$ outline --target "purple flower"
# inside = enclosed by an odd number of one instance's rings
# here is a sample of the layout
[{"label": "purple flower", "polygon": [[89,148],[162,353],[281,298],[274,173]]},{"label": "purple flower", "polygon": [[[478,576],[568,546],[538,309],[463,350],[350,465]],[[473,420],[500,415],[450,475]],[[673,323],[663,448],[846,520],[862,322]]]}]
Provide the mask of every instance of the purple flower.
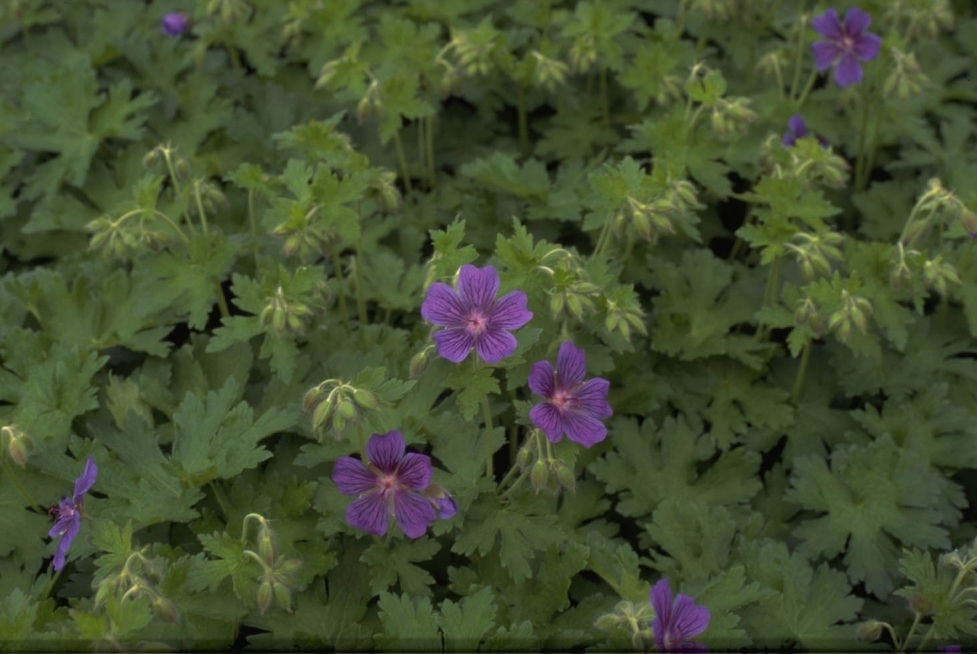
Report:
[{"label": "purple flower", "polygon": [[[390,516],[394,515],[404,534],[411,538],[419,538],[436,519],[435,501],[430,500],[422,493],[429,485],[432,475],[432,466],[429,456],[416,453],[405,453],[405,443],[401,432],[395,430],[383,435],[373,434],[366,446],[367,464],[351,457],[342,457],[336,461],[332,479],[342,494],[360,496],[346,509],[346,520],[349,525],[378,536],[386,535]],[[441,510],[441,517],[448,517],[447,511]]]},{"label": "purple flower", "polygon": [[[788,131],[783,134],[782,138],[782,142],[785,147],[789,147],[794,146],[797,140],[808,136],[809,132],[804,119],[800,114],[795,114],[787,121]],[[817,138],[822,147],[826,148],[830,145],[822,136]]]},{"label": "purple flower", "polygon": [[51,538],[60,538],[53,562],[54,571],[59,571],[64,567],[67,552],[80,529],[84,495],[88,492],[95,482],[99,470],[90,455],[81,474],[75,481],[73,497],[64,497],[57,506],[52,506],[49,512],[56,516],[56,522],[48,533]]},{"label": "purple flower", "polygon": [[446,328],[434,333],[433,337],[440,356],[454,363],[463,361],[474,346],[479,357],[491,364],[513,354],[517,345],[515,337],[507,331],[522,328],[534,315],[526,307],[528,298],[522,291],[513,291],[496,300],[500,282],[496,269],[490,265],[480,269],[470,265],[463,265],[458,273],[457,292],[445,283],[432,283],[421,307],[421,316],[429,322]]},{"label": "purple flower", "polygon": [[191,23],[191,16],[185,12],[173,12],[165,15],[162,19],[161,24],[161,28],[164,34],[171,37],[177,37],[187,32]]},{"label": "purple flower", "polygon": [[655,614],[651,624],[657,646],[660,651],[705,652],[705,648],[689,641],[707,628],[710,618],[709,610],[703,606],[695,605],[692,597],[680,593],[673,601],[670,585],[668,579],[661,579],[650,590],[649,595]]},{"label": "purple flower", "polygon": [[441,519],[447,519],[452,517],[457,514],[458,510],[457,504],[451,495],[444,490],[440,485],[431,483],[423,493],[437,513],[437,517]]},{"label": "purple flower", "polygon": [[594,378],[583,382],[586,371],[586,359],[584,351],[576,348],[572,342],[566,341],[560,345],[555,373],[549,362],[541,361],[534,364],[529,375],[528,384],[531,390],[547,399],[531,408],[529,415],[535,426],[543,431],[551,442],[558,442],[565,432],[569,439],[588,448],[606,438],[607,429],[601,420],[612,416],[612,410],[606,399],[610,383],[602,378]]},{"label": "purple flower", "polygon": [[845,87],[859,82],[862,77],[862,69],[858,61],[868,61],[877,57],[882,39],[876,35],[865,32],[871,22],[871,17],[860,9],[853,7],[847,11],[842,25],[835,9],[828,9],[823,15],[815,17],[812,21],[813,28],[826,40],[813,43],[812,48],[817,70],[821,72],[835,65],[835,80],[840,87]]},{"label": "purple flower", "polygon": [[962,650],[961,646],[958,644],[952,644],[947,646],[938,648],[940,652],[942,652],[945,654],[961,654]]}]

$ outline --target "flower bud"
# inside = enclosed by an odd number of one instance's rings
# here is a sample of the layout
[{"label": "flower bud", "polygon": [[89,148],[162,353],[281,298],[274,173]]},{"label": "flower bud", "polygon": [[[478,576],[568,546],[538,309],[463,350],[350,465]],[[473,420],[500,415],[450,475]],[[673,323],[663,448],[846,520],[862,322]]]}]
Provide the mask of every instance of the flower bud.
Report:
[{"label": "flower bud", "polygon": [[379,403],[373,394],[369,391],[365,389],[355,389],[353,392],[353,401],[362,408],[368,410],[375,410],[379,407]]},{"label": "flower bud", "polygon": [[346,419],[341,415],[337,411],[332,417],[332,429],[336,438],[340,438],[346,427],[347,423]]},{"label": "flower bud", "polygon": [[356,419],[357,415],[356,408],[352,401],[346,398],[342,398],[338,403],[337,408],[338,415],[342,416],[347,421],[352,421]]},{"label": "flower bud", "polygon": [[293,612],[291,600],[291,593],[288,587],[281,583],[273,583],[273,591],[277,604],[285,611],[290,614]]},{"label": "flower bud", "polygon": [[258,537],[258,543],[259,555],[268,565],[272,565],[276,559],[276,550],[274,542],[274,535],[266,521],[262,521]]},{"label": "flower bud", "polygon": [[413,379],[422,374],[422,373],[429,367],[430,361],[426,348],[412,357],[409,363],[409,377]]},{"label": "flower bud", "polygon": [[576,483],[574,472],[562,461],[558,461],[555,466],[556,476],[559,483],[565,489],[572,492],[575,490],[575,481]]},{"label": "flower bud", "polygon": [[911,610],[915,613],[923,615],[929,615],[933,613],[934,609],[933,602],[927,598],[919,595],[909,598],[908,602]]},{"label": "flower bud", "polygon": [[152,602],[152,610],[154,615],[157,619],[167,623],[173,623],[177,621],[179,613],[176,607],[171,601],[164,597],[160,596],[156,596]]},{"label": "flower bud", "polygon": [[530,478],[531,483],[537,494],[548,485],[549,471],[547,464],[542,460],[537,460],[533,466],[531,471]]},{"label": "flower bud", "polygon": [[528,445],[520,448],[517,455],[516,464],[520,469],[525,469],[529,464],[533,451]]},{"label": "flower bud", "polygon": [[273,592],[272,582],[270,580],[266,579],[261,582],[257,591],[257,606],[263,615],[270,605],[272,600]]},{"label": "flower bud", "polygon": [[10,437],[8,445],[8,453],[12,460],[23,469],[30,452],[33,448],[33,443],[28,435],[15,428],[6,427],[3,429],[10,429]]},{"label": "flower bud", "polygon": [[329,419],[332,413],[335,402],[333,398],[329,398],[324,402],[320,403],[315,409],[312,420],[312,430],[319,430]]},{"label": "flower bud", "polygon": [[864,642],[872,642],[878,639],[882,632],[883,626],[881,622],[874,620],[870,620],[860,624],[857,629],[857,640]]},{"label": "flower bud", "polygon": [[621,616],[614,613],[610,613],[599,616],[595,622],[595,627],[602,631],[610,632],[620,628],[622,621]]}]

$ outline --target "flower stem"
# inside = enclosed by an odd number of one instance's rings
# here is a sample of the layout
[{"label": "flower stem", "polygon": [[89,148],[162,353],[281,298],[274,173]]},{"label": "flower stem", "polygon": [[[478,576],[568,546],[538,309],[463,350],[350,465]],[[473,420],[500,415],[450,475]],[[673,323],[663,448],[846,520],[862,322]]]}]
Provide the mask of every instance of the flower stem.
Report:
[{"label": "flower stem", "polygon": [[217,302],[221,316],[224,318],[230,317],[229,309],[220,281],[216,275],[212,277],[215,288]]},{"label": "flower stem", "polygon": [[531,466],[527,466],[509,488],[500,495],[498,496],[499,500],[505,501],[518,489],[529,475],[531,470]]},{"label": "flower stem", "polygon": [[608,77],[607,67],[602,67],[599,74],[600,92],[602,105],[602,109],[605,127],[611,127],[611,120],[609,104]]},{"label": "flower stem", "polygon": [[610,240],[611,224],[613,220],[613,216],[609,216],[605,221],[604,225],[596,243],[594,252],[592,256],[597,257],[602,256]]},{"label": "flower stem", "polygon": [[254,189],[248,189],[247,204],[250,228],[252,240],[252,246],[253,254],[256,266],[258,261],[259,250],[258,233],[256,220],[254,212]]},{"label": "flower stem", "polygon": [[809,79],[797,101],[796,105],[798,110],[802,107],[813,87],[818,74],[816,69],[812,69]]},{"label": "flower stem", "polygon": [[805,32],[806,25],[801,25],[798,36],[797,49],[795,55],[795,66],[790,91],[789,97],[794,98],[797,90],[800,79],[801,69],[804,58]]},{"label": "flower stem", "polygon": [[791,404],[796,406],[798,401],[809,360],[811,348],[811,342],[809,338],[805,343],[799,367],[795,377],[795,381],[792,389],[791,398]]},{"label": "flower stem", "polygon": [[528,122],[525,103],[525,90],[523,84],[517,85],[517,108],[518,130],[518,139],[520,152],[524,158],[529,155],[530,147],[528,133]]},{"label": "flower stem", "polygon": [[494,451],[492,447],[493,427],[492,422],[491,409],[487,394],[482,397],[482,406],[486,432],[486,474],[489,479],[494,478],[493,463],[493,457]]},{"label": "flower stem", "polygon": [[194,187],[194,194],[200,218],[203,233],[208,234],[208,225],[204,208],[202,204],[202,199],[200,193],[200,185],[198,180],[195,180]]},{"label": "flower stem", "polygon": [[435,124],[435,115],[424,118],[427,123],[427,127],[425,133],[427,152],[427,163],[429,170],[430,182],[432,189],[436,181],[435,154],[433,135]]},{"label": "flower stem", "polygon": [[343,275],[339,251],[337,243],[333,242],[331,246],[331,253],[334,269],[334,273],[340,283],[340,287],[337,296],[337,300],[341,315],[347,334],[351,333],[350,321],[345,298],[345,288],[344,290],[345,281]]},{"label": "flower stem", "polygon": [[33,510],[39,513],[44,513],[44,511],[34,500],[28,491],[22,486],[17,477],[15,472],[9,465],[5,459],[0,459],[0,463],[2,464],[4,471],[15,487],[27,501]]},{"label": "flower stem", "polygon": [[365,298],[363,291],[363,279],[361,269],[361,262],[362,258],[359,246],[357,244],[356,255],[352,261],[352,267],[356,288],[357,311],[361,329],[366,327],[368,321]]},{"label": "flower stem", "polygon": [[[869,98],[867,94],[863,94],[862,101],[862,111],[860,123],[859,134],[858,151],[856,161],[854,183],[855,181],[854,192],[864,191],[863,182],[863,177],[868,177],[864,170],[866,162],[866,135],[868,123],[869,111]],[[849,228],[853,227],[849,224]]]},{"label": "flower stem", "polygon": [[403,179],[406,192],[410,193],[412,189],[408,167],[401,139],[400,139],[399,131],[392,134],[399,166],[401,170],[401,175]]},{"label": "flower stem", "polygon": [[[765,290],[763,303],[763,307],[766,307],[772,303],[776,297],[776,287],[779,281],[779,271],[782,258],[778,257],[772,263]],[[765,339],[767,330],[766,325],[761,325],[758,329],[755,337],[757,341],[761,341]]]}]

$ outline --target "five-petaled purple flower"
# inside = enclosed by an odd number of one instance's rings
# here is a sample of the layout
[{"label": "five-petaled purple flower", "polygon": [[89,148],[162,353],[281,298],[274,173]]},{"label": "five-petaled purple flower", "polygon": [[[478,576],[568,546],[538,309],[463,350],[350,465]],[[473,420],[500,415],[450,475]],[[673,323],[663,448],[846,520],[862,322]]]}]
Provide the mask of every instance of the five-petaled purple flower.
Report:
[{"label": "five-petaled purple flower", "polygon": [[529,375],[528,383],[531,390],[547,399],[531,408],[529,415],[533,423],[544,432],[551,442],[558,442],[565,433],[569,439],[588,448],[606,438],[607,429],[601,420],[612,416],[612,410],[606,399],[610,383],[602,378],[594,378],[583,382],[586,371],[586,359],[584,351],[575,347],[571,341],[565,341],[560,345],[555,373],[549,361],[541,361],[534,364]]},{"label": "five-petaled purple flower", "polygon": [[73,497],[64,497],[57,506],[52,506],[50,512],[56,516],[56,522],[49,532],[51,538],[60,538],[53,561],[54,570],[59,571],[64,567],[67,553],[73,541],[80,530],[84,496],[91,488],[95,482],[99,470],[90,455],[81,474],[75,481]]},{"label": "five-petaled purple flower", "polygon": [[874,59],[878,54],[882,40],[879,36],[865,32],[871,22],[871,17],[860,9],[853,7],[846,12],[843,24],[839,19],[837,11],[832,8],[812,20],[813,28],[826,40],[813,43],[812,48],[817,69],[820,73],[835,65],[834,77],[837,83],[842,88],[859,82],[862,77],[862,69],[859,60],[866,61]]},{"label": "five-petaled purple flower", "polygon": [[161,21],[161,28],[164,34],[171,37],[177,37],[187,32],[191,23],[191,16],[185,12],[173,12],[165,15]]},{"label": "five-petaled purple flower", "polygon": [[346,520],[349,525],[380,537],[387,533],[390,515],[394,516],[405,535],[411,538],[420,538],[437,517],[448,518],[457,513],[457,504],[440,486],[427,493],[432,475],[432,466],[429,456],[416,453],[405,453],[405,443],[401,432],[395,430],[383,435],[373,433],[366,447],[367,464],[351,457],[341,457],[336,461],[332,479],[342,494],[360,496],[346,509]]},{"label": "five-petaled purple flower", "polygon": [[500,284],[499,275],[492,265],[481,268],[465,264],[459,271],[456,291],[446,284],[438,282],[432,283],[421,307],[421,316],[430,323],[444,327],[433,335],[439,355],[455,364],[463,361],[474,347],[478,355],[487,363],[495,363],[513,354],[518,342],[509,331],[523,327],[534,315],[527,308],[527,296],[521,291],[513,291],[496,300]]},{"label": "five-petaled purple flower", "polygon": [[710,620],[710,613],[706,607],[695,605],[692,597],[682,594],[677,595],[673,601],[670,585],[668,579],[661,579],[650,590],[649,595],[655,614],[651,624],[657,647],[661,652],[706,652],[705,648],[689,641],[706,629]]}]

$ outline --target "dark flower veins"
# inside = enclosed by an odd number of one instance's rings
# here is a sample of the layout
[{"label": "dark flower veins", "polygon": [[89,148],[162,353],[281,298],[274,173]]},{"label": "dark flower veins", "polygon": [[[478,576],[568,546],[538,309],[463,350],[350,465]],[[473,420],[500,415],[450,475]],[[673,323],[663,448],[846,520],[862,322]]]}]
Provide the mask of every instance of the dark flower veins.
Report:
[{"label": "dark flower veins", "polygon": [[612,410],[606,399],[610,383],[601,377],[584,381],[586,370],[586,354],[569,340],[561,344],[558,354],[556,370],[546,360],[533,364],[528,381],[531,390],[544,398],[543,402],[536,405],[530,410],[530,418],[536,427],[542,430],[551,442],[558,442],[564,434],[571,440],[588,448],[606,438],[607,430],[602,421],[612,415]]},{"label": "dark flower veins", "polygon": [[463,361],[474,347],[479,357],[488,363],[495,363],[513,354],[518,343],[510,331],[524,326],[534,315],[527,308],[527,296],[521,291],[513,291],[496,300],[500,284],[498,273],[492,265],[480,269],[470,265],[463,265],[459,271],[457,290],[443,283],[437,282],[432,284],[421,307],[421,316],[429,322],[444,328],[436,332],[433,336],[439,355],[455,364]]},{"label": "dark flower veins", "polygon": [[75,480],[73,496],[63,498],[60,502],[52,511],[56,517],[55,523],[50,530],[48,535],[52,538],[59,538],[53,564],[55,571],[60,571],[65,565],[67,552],[80,530],[84,496],[89,491],[96,481],[98,470],[93,458],[89,455],[81,475]]}]

